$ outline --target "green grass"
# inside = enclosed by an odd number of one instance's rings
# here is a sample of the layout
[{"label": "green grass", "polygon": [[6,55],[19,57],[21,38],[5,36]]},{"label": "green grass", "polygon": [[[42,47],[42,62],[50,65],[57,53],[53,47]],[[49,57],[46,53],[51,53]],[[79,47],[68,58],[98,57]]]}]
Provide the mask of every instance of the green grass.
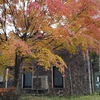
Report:
[{"label": "green grass", "polygon": [[29,95],[25,95],[21,96],[19,100],[100,100],[100,95],[95,94],[95,95],[84,96],[80,96],[76,97],[78,96],[65,97],[51,96],[53,97],[47,96],[37,96]]}]

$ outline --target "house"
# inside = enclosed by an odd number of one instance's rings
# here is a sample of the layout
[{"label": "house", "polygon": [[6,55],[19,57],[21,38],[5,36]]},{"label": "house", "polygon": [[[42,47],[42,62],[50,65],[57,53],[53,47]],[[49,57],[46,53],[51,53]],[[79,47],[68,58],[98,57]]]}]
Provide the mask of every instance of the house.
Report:
[{"label": "house", "polygon": [[[35,92],[42,93],[50,94],[61,95],[84,95],[93,93],[94,91],[98,91],[99,87],[99,79],[98,68],[98,64],[95,64],[90,61],[86,61],[88,60],[83,56],[81,52],[80,52],[76,54],[71,57],[69,53],[63,50],[61,50],[58,54],[62,57],[67,64],[68,68],[65,68],[65,71],[62,76],[62,73],[55,67],[57,66],[53,66],[52,65],[51,70],[46,71],[44,68],[40,66],[35,66],[34,68],[34,64],[32,65],[31,65],[27,63],[21,65],[22,70],[21,71],[19,81],[19,87],[21,90],[22,91],[26,93],[37,93]],[[5,86],[8,87],[10,86],[8,80],[8,78],[6,82],[5,81]],[[29,66],[27,72],[26,69],[22,67],[25,65]],[[33,70],[34,72],[31,71]]]}]

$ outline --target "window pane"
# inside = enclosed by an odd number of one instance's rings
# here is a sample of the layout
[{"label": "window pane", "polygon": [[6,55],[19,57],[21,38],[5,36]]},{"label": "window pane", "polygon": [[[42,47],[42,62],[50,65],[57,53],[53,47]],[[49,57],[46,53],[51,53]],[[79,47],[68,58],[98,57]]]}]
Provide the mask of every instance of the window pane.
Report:
[{"label": "window pane", "polygon": [[99,72],[94,72],[94,78],[95,90],[98,91],[99,91]]},{"label": "window pane", "polygon": [[24,76],[23,79],[23,88],[31,88],[32,86],[32,73],[31,72],[27,72],[22,76]]},{"label": "window pane", "polygon": [[53,83],[54,87],[58,87],[63,88],[63,78],[61,72],[60,73],[56,67],[53,67]]}]

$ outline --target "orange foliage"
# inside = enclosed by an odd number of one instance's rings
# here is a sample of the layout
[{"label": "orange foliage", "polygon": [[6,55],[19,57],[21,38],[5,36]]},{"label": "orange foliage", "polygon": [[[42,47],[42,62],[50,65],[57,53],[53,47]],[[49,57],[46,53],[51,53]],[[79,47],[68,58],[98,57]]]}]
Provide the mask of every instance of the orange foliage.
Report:
[{"label": "orange foliage", "polygon": [[0,88],[0,94],[3,96],[5,96],[5,92],[6,93],[10,91],[15,91],[17,89],[15,87],[11,87],[9,88]]},{"label": "orange foliage", "polygon": [[[100,0],[38,0],[34,2],[31,0],[8,0],[4,3],[3,0],[0,1],[2,11],[0,17],[0,22],[1,26],[0,28],[3,32],[1,34],[4,34],[5,37],[3,39],[0,34],[0,43],[1,41],[2,43],[0,45],[2,54],[9,58],[7,54],[9,53],[11,59],[12,56],[15,60],[15,53],[18,53],[21,57],[25,57],[30,55],[37,61],[43,61],[39,64],[45,65],[46,64],[46,66],[52,64],[52,60],[50,60],[55,58],[55,65],[56,63],[56,57],[46,59],[46,54],[41,53],[41,52],[43,48],[47,51],[49,56],[48,57],[53,54],[56,49],[63,49],[61,48],[68,49],[66,50],[73,54],[77,52],[77,50],[80,50],[84,52],[87,52],[87,50],[92,51],[90,52],[95,51],[95,52],[100,53],[100,13],[99,8],[100,10],[99,4],[100,6]],[[44,63],[48,60],[48,64]],[[42,56],[36,56],[40,54]],[[40,58],[43,57],[43,59]]]}]

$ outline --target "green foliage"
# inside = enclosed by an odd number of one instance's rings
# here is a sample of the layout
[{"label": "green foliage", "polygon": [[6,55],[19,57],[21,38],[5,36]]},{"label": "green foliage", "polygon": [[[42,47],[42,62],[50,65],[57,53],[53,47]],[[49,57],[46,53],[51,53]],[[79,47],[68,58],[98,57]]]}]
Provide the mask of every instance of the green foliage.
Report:
[{"label": "green foliage", "polygon": [[38,96],[26,95],[20,96],[22,97],[18,100],[99,100],[100,99],[100,95],[95,94],[95,95],[81,96],[76,97],[78,96],[65,97],[53,96]]}]

